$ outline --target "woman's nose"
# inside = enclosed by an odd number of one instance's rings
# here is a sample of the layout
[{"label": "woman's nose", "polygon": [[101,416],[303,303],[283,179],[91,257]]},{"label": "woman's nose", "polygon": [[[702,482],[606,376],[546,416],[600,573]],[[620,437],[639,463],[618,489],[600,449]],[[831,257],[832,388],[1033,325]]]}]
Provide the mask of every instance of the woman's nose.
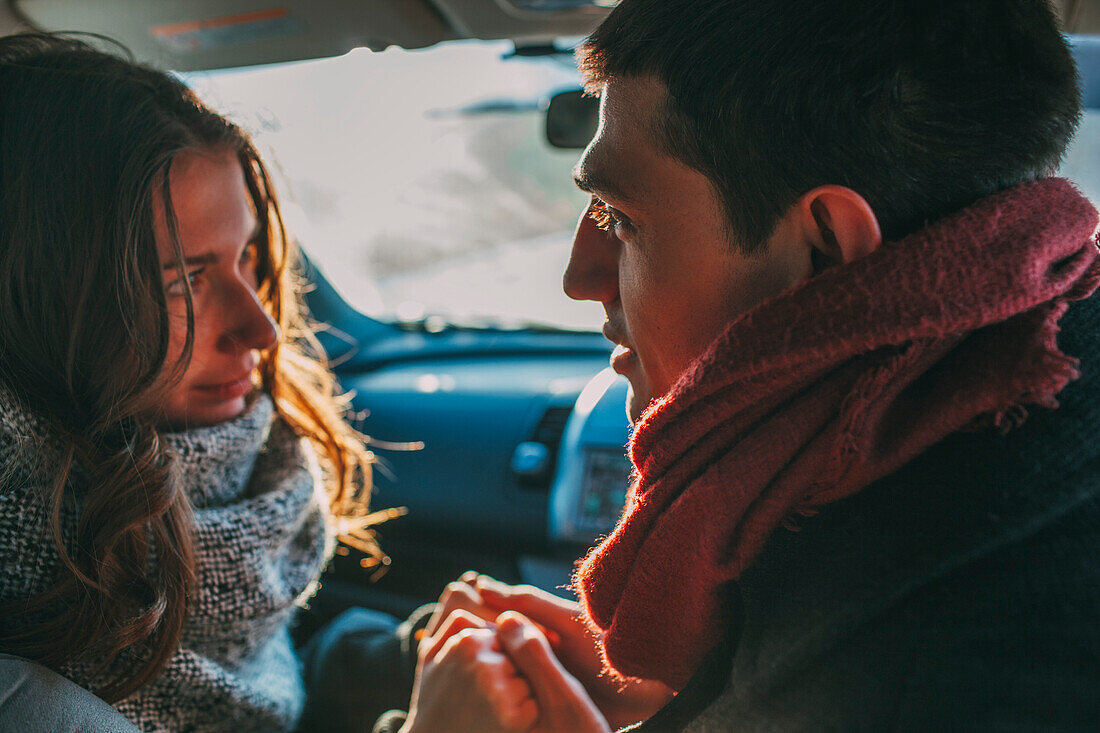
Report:
[{"label": "woman's nose", "polygon": [[281,336],[279,326],[272,318],[259,300],[254,290],[249,287],[243,287],[244,292],[232,303],[227,303],[226,307],[232,311],[227,321],[227,327],[221,339],[223,350],[264,350],[273,347]]},{"label": "woman's nose", "polygon": [[612,233],[599,228],[596,222],[590,218],[587,209],[581,216],[576,228],[569,262],[563,276],[563,288],[567,296],[576,300],[589,300],[612,303],[618,296],[618,261],[620,244]]}]

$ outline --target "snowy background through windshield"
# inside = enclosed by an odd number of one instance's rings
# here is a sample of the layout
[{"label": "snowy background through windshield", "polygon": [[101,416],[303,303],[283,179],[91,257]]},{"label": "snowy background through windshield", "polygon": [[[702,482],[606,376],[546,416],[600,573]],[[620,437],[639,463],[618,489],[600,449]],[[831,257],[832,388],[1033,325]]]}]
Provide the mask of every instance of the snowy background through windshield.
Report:
[{"label": "snowy background through windshield", "polygon": [[553,92],[578,86],[571,54],[535,58],[510,57],[511,43],[459,42],[418,51],[391,49],[379,54],[360,49],[340,58],[234,71],[188,74],[183,77],[204,100],[249,131],[277,181],[289,230],[347,300],[368,315],[385,319],[415,320],[433,314],[461,324],[518,326],[533,323],[596,331],[604,320],[599,304],[571,302],[561,291],[561,273],[567,260],[572,228],[586,199],[572,184],[570,172],[580,152],[550,148],[544,137],[544,105]]}]

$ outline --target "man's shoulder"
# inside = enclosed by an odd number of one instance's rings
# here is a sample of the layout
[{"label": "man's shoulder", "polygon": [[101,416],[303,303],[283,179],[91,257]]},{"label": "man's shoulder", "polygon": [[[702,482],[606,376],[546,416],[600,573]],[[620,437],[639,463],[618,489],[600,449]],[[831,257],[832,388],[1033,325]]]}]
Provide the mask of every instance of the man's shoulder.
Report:
[{"label": "man's shoulder", "polygon": [[[1017,729],[1042,720],[1065,730],[1095,730],[1100,721],[1100,629],[1094,622],[1100,611],[1100,483],[1095,465],[1090,473],[1065,478],[1083,481],[1078,500],[1016,518],[968,510],[936,527],[883,510],[860,513],[861,522],[882,521],[874,530],[859,522],[844,524],[845,534],[823,543],[811,517],[798,533],[784,530],[738,590],[744,609],[743,632],[728,669],[732,670],[728,685],[685,731],[725,730],[722,725],[736,719],[743,730],[939,729],[946,727]],[[968,535],[967,522],[987,524]]]},{"label": "man's shoulder", "polygon": [[[839,589],[854,583],[867,595],[900,594],[1011,546],[1028,542],[1049,527],[1056,532],[1090,532],[1094,525],[1066,525],[1062,519],[1076,513],[1100,524],[1100,441],[1095,439],[1100,422],[1100,296],[1073,305],[1063,319],[1059,343],[1064,352],[1080,360],[1080,378],[1070,383],[1059,396],[1059,409],[1034,408],[1020,426],[1003,433],[991,428],[953,434],[889,476],[799,522],[798,531],[778,529],[758,559],[741,580],[748,594],[773,587],[776,578],[799,579],[800,588],[813,583],[809,568]],[[827,609],[851,603],[851,589],[817,597]]]},{"label": "man's shoulder", "polygon": [[1100,296],[1072,304],[1060,323],[1059,348],[1079,361],[1080,377],[1059,394],[1059,409],[1035,408],[1019,426],[1004,434],[992,429],[953,434],[889,476],[797,523],[797,531],[779,528],[731,591],[738,607],[735,650],[693,678],[688,688],[703,690],[712,702],[678,707],[644,730],[725,731],[733,720],[743,730],[935,729],[940,727],[1017,728],[1042,719],[1069,731],[1100,726],[1100,629],[1094,622],[1100,611],[1100,448],[1094,434],[1100,423]]},{"label": "man's shoulder", "polygon": [[[1035,712],[1044,700],[1063,700],[1067,725],[1082,708],[1082,689],[1100,689],[1100,633],[1094,622],[1100,611],[1100,446],[1094,435],[1100,423],[1100,297],[1074,304],[1062,319],[1059,346],[1063,352],[1080,360],[1080,377],[1059,394],[1059,409],[1035,408],[1021,425],[1005,434],[990,430],[955,434],[867,489],[800,521],[798,531],[778,529],[736,589],[744,606],[744,625],[729,688],[710,709],[738,710],[739,720],[774,721],[782,708],[794,728],[813,720],[822,725],[891,715],[890,725],[908,720],[934,720],[936,711],[958,710]],[[1100,701],[1091,700],[1094,713],[1100,718]]]},{"label": "man's shoulder", "polygon": [[[1035,531],[932,575],[882,584],[847,565],[822,578],[822,584],[833,583],[837,595],[850,594],[851,603],[839,602],[820,591],[803,593],[793,586],[807,578],[794,573],[775,580],[780,589],[766,597],[758,592],[746,599],[745,633],[731,663],[732,673],[726,688],[683,731],[723,731],[736,719],[739,730],[958,729],[1026,730],[1042,724],[1061,730],[1095,730],[1100,723],[1100,630],[1095,623],[1100,601],[1100,504],[1095,496],[1069,513],[1038,525]],[[879,564],[896,560],[884,555]]]}]

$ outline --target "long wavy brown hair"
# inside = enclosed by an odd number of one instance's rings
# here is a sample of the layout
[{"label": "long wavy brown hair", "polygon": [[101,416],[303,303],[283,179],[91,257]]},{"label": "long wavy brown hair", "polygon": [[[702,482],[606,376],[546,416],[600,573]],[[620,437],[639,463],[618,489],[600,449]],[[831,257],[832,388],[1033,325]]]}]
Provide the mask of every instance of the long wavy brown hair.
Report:
[{"label": "long wavy brown hair", "polygon": [[[181,278],[186,280],[168,182],[171,163],[181,151],[214,148],[236,151],[261,229],[257,257],[258,297],[282,331],[282,341],[261,355],[258,377],[282,419],[311,441],[322,462],[332,509],[346,542],[377,553],[367,526],[370,452],[343,417],[346,408],[300,306],[296,249],[287,237],[268,175],[247,135],[203,104],[179,79],[77,38],[27,33],[0,39],[0,383],[46,424],[61,448],[41,477],[43,499],[61,571],[47,590],[28,598],[8,598],[0,607],[0,649],[57,668],[73,661],[92,660],[102,681],[94,691],[112,703],[131,694],[159,674],[177,649],[198,580],[189,501],[162,440],[155,412],[168,387],[185,371],[192,351],[194,320],[189,296],[187,342],[179,361],[167,364],[169,320],[154,232],[153,199],[162,196]],[[65,505],[78,507],[76,526],[61,526]]]}]

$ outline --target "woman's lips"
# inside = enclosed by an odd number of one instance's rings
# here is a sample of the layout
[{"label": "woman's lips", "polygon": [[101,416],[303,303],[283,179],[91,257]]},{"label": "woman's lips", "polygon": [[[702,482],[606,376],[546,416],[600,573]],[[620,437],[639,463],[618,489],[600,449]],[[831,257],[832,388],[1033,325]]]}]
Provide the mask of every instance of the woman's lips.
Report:
[{"label": "woman's lips", "polygon": [[247,374],[240,378],[221,383],[210,385],[203,385],[195,387],[194,389],[211,398],[218,400],[228,400],[238,398],[248,393],[252,388],[251,374]]}]

